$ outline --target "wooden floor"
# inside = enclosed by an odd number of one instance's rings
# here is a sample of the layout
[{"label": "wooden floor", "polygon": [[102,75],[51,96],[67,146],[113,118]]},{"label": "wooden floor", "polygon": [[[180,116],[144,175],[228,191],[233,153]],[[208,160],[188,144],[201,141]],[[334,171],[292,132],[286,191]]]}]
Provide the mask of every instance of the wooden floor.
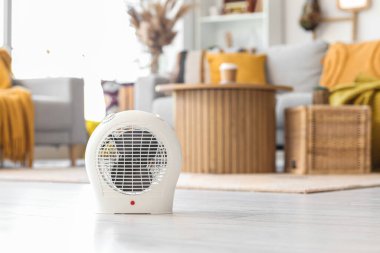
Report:
[{"label": "wooden floor", "polygon": [[380,188],[317,194],[310,195],[195,191],[177,191],[174,206],[174,214],[158,216],[150,215],[97,215],[92,212],[92,193],[89,185],[83,184],[0,182],[0,252],[40,252],[67,252],[104,252],[108,253],[137,252],[280,252],[380,252]]}]

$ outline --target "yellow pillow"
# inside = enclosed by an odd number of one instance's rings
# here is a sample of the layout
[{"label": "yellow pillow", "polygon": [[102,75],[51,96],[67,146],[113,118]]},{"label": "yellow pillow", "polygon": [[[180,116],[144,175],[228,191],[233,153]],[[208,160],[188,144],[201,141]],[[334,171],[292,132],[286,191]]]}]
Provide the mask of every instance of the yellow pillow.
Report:
[{"label": "yellow pillow", "polygon": [[222,63],[231,63],[236,64],[238,68],[237,77],[237,83],[254,84],[266,84],[265,66],[266,56],[264,55],[255,55],[248,53],[207,53],[207,60],[209,65],[210,73],[210,78],[212,83],[220,83],[220,72],[219,68]]}]

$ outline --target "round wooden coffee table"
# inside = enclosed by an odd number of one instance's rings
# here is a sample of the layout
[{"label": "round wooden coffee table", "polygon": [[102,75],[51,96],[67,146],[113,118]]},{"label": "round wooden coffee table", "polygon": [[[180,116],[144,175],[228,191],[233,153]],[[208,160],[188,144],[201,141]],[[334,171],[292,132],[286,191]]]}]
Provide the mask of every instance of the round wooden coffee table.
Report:
[{"label": "round wooden coffee table", "polygon": [[275,152],[276,146],[275,133],[276,129],[275,106],[275,92],[280,91],[292,91],[291,87],[286,86],[239,84],[217,85],[213,84],[169,84],[156,86],[156,92],[172,92],[175,100],[175,128],[182,147],[183,159],[182,171],[197,173],[270,173],[275,172]]}]

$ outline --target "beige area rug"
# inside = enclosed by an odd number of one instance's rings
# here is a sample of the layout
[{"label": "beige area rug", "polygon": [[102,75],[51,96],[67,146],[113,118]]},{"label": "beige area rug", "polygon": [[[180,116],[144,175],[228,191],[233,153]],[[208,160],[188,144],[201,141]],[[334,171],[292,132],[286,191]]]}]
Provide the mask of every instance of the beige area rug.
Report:
[{"label": "beige area rug", "polygon": [[[304,176],[284,174],[254,174],[226,175],[194,174],[182,173],[177,184],[177,188],[182,189],[216,190],[227,191],[267,192],[284,193],[312,193],[364,188],[375,187],[380,187],[380,174],[358,175],[340,175],[310,176]],[[0,169],[0,180],[13,181],[50,182],[69,183],[89,183],[85,168],[62,168],[56,169],[48,168],[38,169]]]}]

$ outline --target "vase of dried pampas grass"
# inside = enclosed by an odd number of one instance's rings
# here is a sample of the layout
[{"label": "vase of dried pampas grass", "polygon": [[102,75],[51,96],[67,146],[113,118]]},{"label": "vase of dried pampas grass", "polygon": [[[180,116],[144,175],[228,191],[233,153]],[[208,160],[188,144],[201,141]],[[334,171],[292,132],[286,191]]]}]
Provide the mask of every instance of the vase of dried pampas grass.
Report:
[{"label": "vase of dried pampas grass", "polygon": [[128,6],[128,14],[130,18],[131,25],[135,28],[137,37],[147,48],[151,56],[150,70],[153,75],[159,72],[159,59],[164,47],[171,44],[178,33],[174,29],[175,24],[192,8],[191,4],[182,3],[176,0],[140,0],[140,4],[137,6]]}]

